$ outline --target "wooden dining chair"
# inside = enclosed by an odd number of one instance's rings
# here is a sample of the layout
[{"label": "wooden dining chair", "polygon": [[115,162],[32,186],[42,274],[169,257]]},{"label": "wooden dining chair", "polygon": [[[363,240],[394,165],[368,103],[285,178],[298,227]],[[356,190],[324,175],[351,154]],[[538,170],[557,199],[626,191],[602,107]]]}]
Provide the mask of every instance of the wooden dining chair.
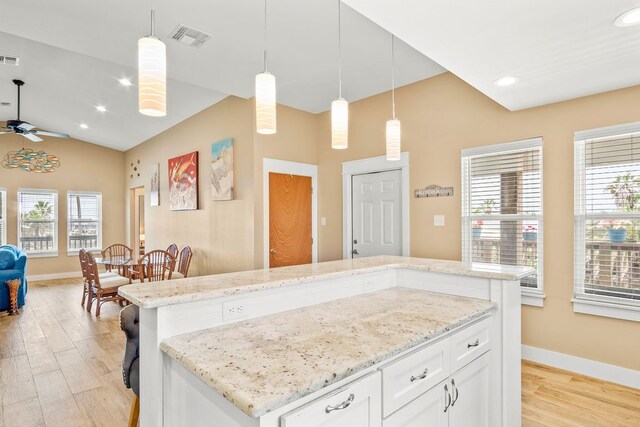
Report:
[{"label": "wooden dining chair", "polygon": [[[117,243],[109,246],[102,250],[102,255],[103,259],[121,259],[126,260],[131,259],[133,254],[132,249],[123,244]],[[115,266],[117,268],[118,274],[124,276],[126,267],[124,266]],[[110,264],[105,264],[106,271],[112,271],[114,266]]]},{"label": "wooden dining chair", "polygon": [[120,276],[113,276],[101,278],[99,273],[98,266],[91,252],[85,252],[85,260],[86,266],[88,273],[89,285],[87,309],[90,313],[94,300],[96,304],[96,317],[100,317],[101,305],[105,302],[110,301],[114,301],[121,304],[126,300],[118,295],[118,287],[132,283],[131,279]]},{"label": "wooden dining chair", "polygon": [[166,280],[170,280],[172,277],[173,271],[175,267],[175,258],[168,251],[160,250],[154,250],[147,253],[140,258],[138,262],[138,274],[141,282],[148,281],[148,282]]},{"label": "wooden dining chair", "polygon": [[[90,277],[87,264],[86,255],[87,251],[83,249],[80,249],[78,254],[79,258],[82,276],[83,282],[83,291],[81,303],[81,306],[84,307],[91,289],[90,288]],[[113,272],[100,272],[98,275],[101,280],[105,280],[112,277],[120,277],[117,273]]]},{"label": "wooden dining chair", "polygon": [[185,278],[187,277],[190,264],[192,257],[192,251],[189,246],[185,246],[180,252],[179,260],[176,271],[172,274],[172,279]]},{"label": "wooden dining chair", "polygon": [[174,243],[173,243],[169,245],[166,251],[170,253],[173,257],[177,259],[178,255],[178,246]]}]

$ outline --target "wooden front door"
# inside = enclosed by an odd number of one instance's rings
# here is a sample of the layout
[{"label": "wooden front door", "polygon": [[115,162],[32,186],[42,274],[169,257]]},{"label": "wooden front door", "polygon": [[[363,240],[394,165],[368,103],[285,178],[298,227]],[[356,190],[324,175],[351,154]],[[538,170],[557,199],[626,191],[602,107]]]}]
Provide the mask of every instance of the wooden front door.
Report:
[{"label": "wooden front door", "polygon": [[276,173],[269,173],[269,226],[270,260],[269,267],[277,267],[312,263],[312,181],[311,177]]}]

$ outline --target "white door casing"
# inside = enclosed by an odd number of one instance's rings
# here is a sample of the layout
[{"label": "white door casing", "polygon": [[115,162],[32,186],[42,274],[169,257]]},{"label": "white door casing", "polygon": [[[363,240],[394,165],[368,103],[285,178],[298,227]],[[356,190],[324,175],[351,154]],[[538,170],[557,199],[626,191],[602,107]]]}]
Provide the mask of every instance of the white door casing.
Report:
[{"label": "white door casing", "polygon": [[400,161],[389,161],[383,156],[351,161],[342,163],[343,190],[343,259],[350,259],[352,250],[352,177],[356,175],[393,170],[401,170],[401,215],[402,219],[401,223],[402,235],[402,256],[410,256],[410,246],[409,229],[410,225],[409,208],[410,195],[409,180],[409,152],[402,152]]},{"label": "white door casing", "polygon": [[401,169],[352,176],[352,242],[353,246],[352,258],[380,255],[402,255],[402,239],[401,196],[402,182]]}]

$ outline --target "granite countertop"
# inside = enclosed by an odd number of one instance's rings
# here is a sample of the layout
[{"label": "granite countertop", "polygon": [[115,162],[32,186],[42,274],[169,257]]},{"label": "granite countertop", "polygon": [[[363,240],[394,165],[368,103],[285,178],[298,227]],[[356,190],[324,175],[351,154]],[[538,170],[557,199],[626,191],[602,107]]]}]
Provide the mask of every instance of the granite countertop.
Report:
[{"label": "granite countertop", "polygon": [[258,417],[400,353],[432,339],[456,327],[494,311],[497,306],[487,301],[398,287],[342,299],[223,326],[207,329],[169,338],[161,343],[162,350],[249,416]]},{"label": "granite countertop", "polygon": [[476,264],[470,267],[458,261],[441,260],[392,256],[378,256],[373,257],[317,263],[286,267],[229,273],[124,286],[119,288],[119,294],[142,308],[150,308],[240,294],[281,287],[298,285],[322,279],[327,279],[397,268],[409,269],[473,277],[478,277],[503,280],[517,280],[534,272],[531,268],[525,267]]}]

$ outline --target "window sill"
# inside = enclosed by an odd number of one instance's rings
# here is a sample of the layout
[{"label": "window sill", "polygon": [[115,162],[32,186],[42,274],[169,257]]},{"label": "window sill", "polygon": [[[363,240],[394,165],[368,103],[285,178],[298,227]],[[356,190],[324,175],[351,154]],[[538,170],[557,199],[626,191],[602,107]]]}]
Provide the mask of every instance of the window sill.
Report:
[{"label": "window sill", "polygon": [[[79,254],[79,250],[68,250],[67,252],[67,256],[78,256]],[[100,255],[102,254],[101,249],[92,249],[88,251],[90,252],[94,255]]]},{"label": "window sill", "polygon": [[573,302],[574,312],[584,314],[614,318],[632,321],[640,322],[640,307],[591,300],[575,298],[571,300]]},{"label": "window sill", "polygon": [[541,290],[533,289],[521,288],[521,304],[530,306],[539,307],[543,307],[546,296]]},{"label": "window sill", "polygon": [[59,256],[58,252],[57,251],[55,252],[49,252],[31,253],[27,252],[27,257],[30,258],[54,258]]}]

